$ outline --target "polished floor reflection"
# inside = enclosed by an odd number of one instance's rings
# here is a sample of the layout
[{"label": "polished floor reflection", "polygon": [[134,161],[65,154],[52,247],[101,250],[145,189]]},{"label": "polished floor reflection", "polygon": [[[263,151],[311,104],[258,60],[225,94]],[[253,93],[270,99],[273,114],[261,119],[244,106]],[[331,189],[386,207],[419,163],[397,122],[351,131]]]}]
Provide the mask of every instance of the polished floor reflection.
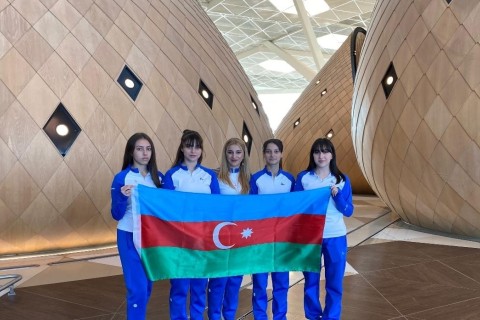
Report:
[{"label": "polished floor reflection", "polygon": [[[348,221],[350,249],[348,256],[349,265],[346,273],[342,319],[368,320],[399,319],[405,320],[436,319],[480,319],[480,243],[474,239],[456,239],[437,234],[425,233],[412,228],[400,222],[395,222],[381,202],[373,198],[355,197],[356,216]],[[113,248],[87,253],[80,253],[18,259],[0,259],[0,275],[11,274],[21,274],[24,280],[15,288],[16,296],[8,296],[5,291],[0,299],[0,319],[125,319],[124,286],[118,259]],[[168,319],[168,281],[158,281],[155,285],[148,311],[148,319]],[[301,273],[291,272],[291,286],[289,293],[288,319],[303,319],[303,285]],[[246,276],[240,298],[239,318],[252,319],[250,278]]]}]

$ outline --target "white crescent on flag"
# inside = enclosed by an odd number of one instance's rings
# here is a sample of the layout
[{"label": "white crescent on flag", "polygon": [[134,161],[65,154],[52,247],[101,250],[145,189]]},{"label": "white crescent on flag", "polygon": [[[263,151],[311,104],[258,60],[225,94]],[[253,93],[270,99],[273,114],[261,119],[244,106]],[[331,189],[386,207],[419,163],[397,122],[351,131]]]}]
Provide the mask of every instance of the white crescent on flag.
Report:
[{"label": "white crescent on flag", "polygon": [[222,249],[228,249],[232,248],[235,244],[233,244],[229,246],[222,244],[219,238],[219,234],[222,228],[228,225],[236,225],[234,226],[238,225],[232,222],[221,222],[223,223],[219,223],[214,229],[213,234],[213,241],[217,248]]}]

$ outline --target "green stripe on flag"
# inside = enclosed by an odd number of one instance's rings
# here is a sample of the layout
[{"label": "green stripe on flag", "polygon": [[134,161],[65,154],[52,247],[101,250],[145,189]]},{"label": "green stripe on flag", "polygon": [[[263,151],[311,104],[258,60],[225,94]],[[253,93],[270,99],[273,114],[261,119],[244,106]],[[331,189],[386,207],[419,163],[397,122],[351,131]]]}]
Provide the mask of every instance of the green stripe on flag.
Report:
[{"label": "green stripe on flag", "polygon": [[145,248],[141,250],[141,257],[148,277],[153,281],[157,280],[175,278],[208,278],[268,272],[299,271],[305,271],[320,272],[320,260],[321,245],[282,243],[277,242],[233,249],[208,251],[203,251],[174,247],[159,247]]}]

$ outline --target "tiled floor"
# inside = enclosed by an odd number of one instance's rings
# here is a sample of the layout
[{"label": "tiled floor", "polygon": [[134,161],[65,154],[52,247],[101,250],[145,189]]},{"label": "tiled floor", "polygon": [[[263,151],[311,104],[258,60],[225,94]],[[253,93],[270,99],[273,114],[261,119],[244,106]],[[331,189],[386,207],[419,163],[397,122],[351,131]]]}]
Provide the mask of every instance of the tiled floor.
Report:
[{"label": "tiled floor", "polygon": [[[345,277],[342,320],[376,320],[399,319],[405,320],[456,319],[480,319],[480,243],[474,239],[457,239],[418,231],[398,221],[350,250],[348,256],[349,266]],[[0,296],[0,319],[52,319],[125,319],[124,286],[118,257],[112,256],[96,259],[91,257],[115,253],[115,248],[90,253],[72,254],[39,258],[30,258],[10,260],[0,259],[0,274],[20,273],[25,278],[16,289],[16,296]],[[384,216],[387,210],[377,199],[355,197],[356,210],[354,218],[347,220],[348,229],[352,231],[376,222],[378,218]],[[155,284],[148,310],[148,319],[168,319],[168,281],[160,281]],[[291,284],[295,283],[289,291],[288,320],[303,319],[303,286],[300,273],[291,273]],[[240,299],[239,317],[251,320],[251,288],[248,284],[250,277],[245,277]],[[31,264],[39,266],[24,269],[11,267]],[[87,257],[92,259],[81,260]]]}]

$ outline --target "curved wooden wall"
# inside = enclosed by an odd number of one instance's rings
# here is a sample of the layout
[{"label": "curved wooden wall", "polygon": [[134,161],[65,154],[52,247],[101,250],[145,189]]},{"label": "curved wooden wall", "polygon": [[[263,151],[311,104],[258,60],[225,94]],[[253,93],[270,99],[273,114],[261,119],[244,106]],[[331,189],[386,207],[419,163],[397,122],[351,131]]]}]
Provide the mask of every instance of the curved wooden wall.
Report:
[{"label": "curved wooden wall", "polygon": [[[365,42],[354,91],[352,133],[358,160],[367,180],[378,195],[407,222],[423,227],[456,234],[480,237],[480,147],[480,71],[480,5],[478,1],[453,1],[449,4],[443,0],[421,1],[394,1],[382,0],[377,3],[373,16],[373,21]],[[398,79],[387,99],[381,84],[382,80],[391,62],[395,68]]]},{"label": "curved wooden wall", "polygon": [[[334,133],[332,138],[337,154],[337,165],[351,180],[354,192],[361,194],[373,194],[372,190],[365,179],[357,163],[352,142],[351,129],[351,114],[353,89],[352,68],[352,51],[356,51],[356,57],[360,55],[365,35],[361,33],[352,34],[329,60],[314,79],[307,87],[284,118],[274,135],[284,142],[284,158],[283,163],[286,170],[296,174],[305,169],[309,161],[309,153],[311,145],[315,139],[325,136],[332,129]],[[300,124],[294,128],[294,123],[300,118]],[[322,91],[326,89],[327,93],[322,96]]]},{"label": "curved wooden wall", "polygon": [[[171,165],[182,131],[187,128],[198,130],[205,139],[205,166],[218,167],[222,145],[227,138],[241,136],[244,121],[253,137],[251,156],[253,170],[262,167],[261,142],[273,136],[264,112],[253,110],[251,99],[258,101],[257,95],[239,63],[220,33],[196,1],[124,0],[31,0],[0,2],[0,255],[114,243],[116,223],[110,216],[110,185],[114,174],[120,170],[126,139],[135,132],[142,130],[154,138],[160,170],[164,171]],[[42,129],[60,101],[83,129],[66,156],[62,157]],[[116,81],[124,65],[128,65],[144,84],[136,101],[130,99]],[[197,93],[200,78],[214,94],[213,109],[209,108]]]}]

